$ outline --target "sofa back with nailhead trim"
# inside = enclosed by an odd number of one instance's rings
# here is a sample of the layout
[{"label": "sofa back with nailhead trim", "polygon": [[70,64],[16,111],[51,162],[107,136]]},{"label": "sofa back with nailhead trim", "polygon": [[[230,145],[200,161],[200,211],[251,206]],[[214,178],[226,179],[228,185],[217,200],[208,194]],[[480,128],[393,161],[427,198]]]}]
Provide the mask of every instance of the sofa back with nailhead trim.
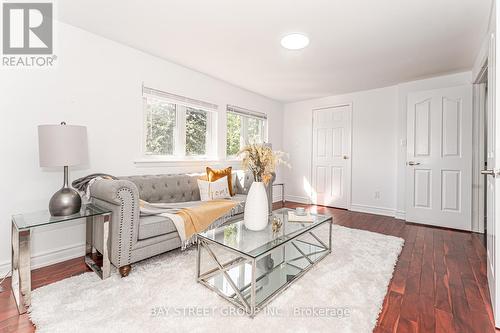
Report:
[{"label": "sofa back with nailhead trim", "polygon": [[[203,174],[162,174],[160,175],[148,175],[121,177],[119,179],[130,181],[135,184],[139,192],[139,198],[151,203],[172,203],[194,201],[200,201],[200,195],[197,180],[205,175]],[[250,187],[253,181],[253,176],[251,173],[238,170],[233,172],[233,177],[232,181],[234,194],[247,194]]]}]

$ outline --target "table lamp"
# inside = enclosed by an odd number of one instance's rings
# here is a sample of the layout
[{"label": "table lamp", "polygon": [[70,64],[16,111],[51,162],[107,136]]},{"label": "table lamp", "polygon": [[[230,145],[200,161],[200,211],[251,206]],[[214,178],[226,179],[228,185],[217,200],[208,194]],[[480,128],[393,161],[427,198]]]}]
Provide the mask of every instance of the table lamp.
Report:
[{"label": "table lamp", "polygon": [[81,207],[81,198],[78,192],[69,186],[68,177],[68,172],[69,166],[74,166],[88,163],[88,155],[87,132],[86,127],[82,126],[68,125],[64,121],[59,125],[42,125],[38,126],[39,149],[39,157],[40,167],[64,167],[64,178],[63,187],[52,196],[49,205],[49,211],[52,216],[66,216],[74,214],[80,211]]}]

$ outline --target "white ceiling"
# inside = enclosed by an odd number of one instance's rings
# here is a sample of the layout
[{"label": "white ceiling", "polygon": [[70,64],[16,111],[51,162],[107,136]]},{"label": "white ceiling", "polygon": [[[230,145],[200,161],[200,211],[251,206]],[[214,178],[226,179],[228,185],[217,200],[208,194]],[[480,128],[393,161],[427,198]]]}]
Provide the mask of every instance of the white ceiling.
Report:
[{"label": "white ceiling", "polygon": [[[134,0],[72,0],[57,2],[57,16],[62,21],[204,73],[277,100],[287,102],[380,87],[431,75],[470,69],[487,29],[491,0],[249,0]],[[303,32],[310,37],[310,46],[301,51],[287,51],[280,46],[280,38],[289,32]]]}]

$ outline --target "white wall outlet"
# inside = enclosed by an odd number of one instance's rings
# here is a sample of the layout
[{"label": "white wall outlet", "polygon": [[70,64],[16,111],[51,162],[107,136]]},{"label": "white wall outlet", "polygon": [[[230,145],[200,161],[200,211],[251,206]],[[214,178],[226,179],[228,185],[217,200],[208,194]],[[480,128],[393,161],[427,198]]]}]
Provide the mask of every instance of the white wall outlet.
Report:
[{"label": "white wall outlet", "polygon": [[374,194],[374,198],[377,200],[379,200],[381,198],[381,194],[380,191],[376,191]]}]

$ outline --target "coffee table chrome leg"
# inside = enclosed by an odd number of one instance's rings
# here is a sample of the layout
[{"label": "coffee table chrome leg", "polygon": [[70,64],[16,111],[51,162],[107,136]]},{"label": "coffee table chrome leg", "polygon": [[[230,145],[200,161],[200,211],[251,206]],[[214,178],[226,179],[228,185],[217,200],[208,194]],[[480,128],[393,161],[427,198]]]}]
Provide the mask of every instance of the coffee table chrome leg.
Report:
[{"label": "coffee table chrome leg", "polygon": [[291,243],[302,256],[304,258],[308,261],[310,265],[313,265],[314,263],[299,247],[294,243],[296,242],[291,241]]},{"label": "coffee table chrome leg", "polygon": [[200,249],[201,251],[200,241],[198,238],[197,243],[197,248],[196,265],[196,277],[198,280],[200,276],[200,272],[201,268],[200,269],[201,254]]},{"label": "coffee table chrome leg", "polygon": [[250,314],[253,318],[256,314],[256,259],[252,259],[252,275],[251,280],[252,278],[251,285],[251,292],[250,309],[251,313]]},{"label": "coffee table chrome leg", "polygon": [[12,223],[12,272],[11,285],[15,300],[20,314],[26,313],[31,303],[31,274],[30,251],[30,247],[31,229],[18,231],[14,223]]},{"label": "coffee table chrome leg", "polygon": [[230,275],[224,270],[224,268],[217,258],[216,256],[211,249],[205,242],[203,245],[208,254],[212,259],[214,262],[218,267],[221,273],[222,273],[226,280],[230,285],[234,292],[236,292],[236,293],[240,300],[242,304],[245,308],[247,312],[251,311],[250,306],[243,295],[241,294],[240,290],[232,279]]},{"label": "coffee table chrome leg", "polygon": [[[318,237],[312,232],[312,231],[308,233],[325,249],[330,249],[330,247],[326,247],[328,246]],[[330,228],[331,230],[331,226],[330,224]]]}]

